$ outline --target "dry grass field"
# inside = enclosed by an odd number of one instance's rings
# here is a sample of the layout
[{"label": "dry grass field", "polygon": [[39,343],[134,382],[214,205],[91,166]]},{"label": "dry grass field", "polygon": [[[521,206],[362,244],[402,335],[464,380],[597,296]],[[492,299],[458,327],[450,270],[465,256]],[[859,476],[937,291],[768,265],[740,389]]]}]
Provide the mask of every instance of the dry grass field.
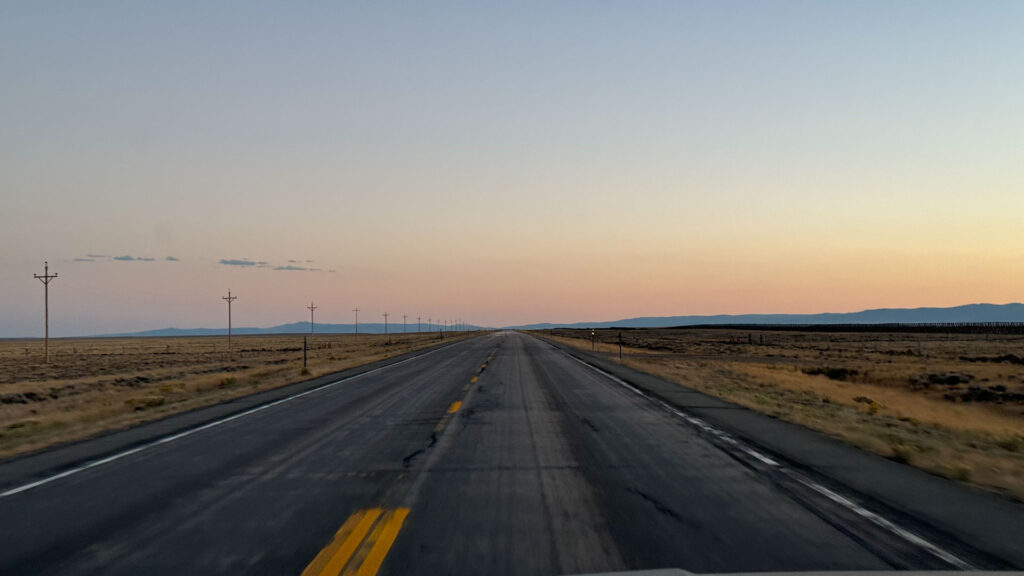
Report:
[{"label": "dry grass field", "polygon": [[[310,340],[307,369],[303,369],[303,335],[234,336],[230,352],[225,337],[128,338],[57,339],[50,342],[50,363],[44,363],[41,340],[0,340],[0,458],[35,450],[52,444],[84,438],[106,430],[122,428],[175,413],[361,365],[439,343],[438,334],[394,334],[389,339],[382,335],[320,334]],[[466,337],[474,333],[446,334],[446,341]]]},{"label": "dry grass field", "polygon": [[[838,333],[672,329],[622,330],[624,363],[632,367],[800,425],[815,429],[857,446],[940,475],[1024,500],[1024,337],[1007,335]],[[584,349],[591,349],[589,330],[548,330],[539,334]],[[617,359],[619,330],[597,330],[597,350]]]}]

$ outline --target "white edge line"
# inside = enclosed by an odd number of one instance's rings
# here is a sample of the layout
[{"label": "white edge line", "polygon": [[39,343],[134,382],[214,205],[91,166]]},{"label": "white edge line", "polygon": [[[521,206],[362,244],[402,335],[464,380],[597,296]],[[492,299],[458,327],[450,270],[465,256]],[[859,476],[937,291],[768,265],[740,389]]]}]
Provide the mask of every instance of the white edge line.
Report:
[{"label": "white edge line", "polygon": [[47,477],[0,492],[0,498],[12,496],[32,489],[129,456],[159,445],[171,442],[191,435],[267,409],[336,385],[345,382],[359,378],[421,358],[440,351],[452,344],[441,348],[420,354],[413,357],[324,384],[311,389],[216,420],[205,424],[163,437],[121,452],[117,453]]},{"label": "white edge line", "polygon": [[973,570],[975,567],[952,554],[940,548],[914,533],[861,506],[855,502],[811,480],[794,475],[801,483],[825,496],[831,500],[844,506],[881,527],[922,548],[950,564],[964,570]]},{"label": "white edge line", "polygon": [[719,438],[741,447],[744,452],[770,466],[778,467],[801,483],[888,531],[917,546],[961,570],[975,570],[975,567],[955,555],[940,548],[931,542],[879,515],[864,508],[852,500],[837,493],[801,475],[782,468],[779,463],[731,438],[728,434],[708,424],[699,418],[689,415],[664,401],[647,394],[616,376],[598,367],[588,363],[561,349],[570,358],[591,369],[637,394],[658,403],[664,408],[702,430],[713,434]]}]

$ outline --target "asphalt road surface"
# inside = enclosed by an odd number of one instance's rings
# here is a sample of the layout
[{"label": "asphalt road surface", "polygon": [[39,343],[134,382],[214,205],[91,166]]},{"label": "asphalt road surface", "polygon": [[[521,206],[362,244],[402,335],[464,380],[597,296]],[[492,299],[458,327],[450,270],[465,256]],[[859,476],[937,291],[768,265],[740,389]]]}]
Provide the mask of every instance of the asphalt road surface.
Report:
[{"label": "asphalt road surface", "polygon": [[738,450],[661,405],[541,341],[518,333],[495,333],[456,344],[110,458],[38,484],[0,487],[0,574],[427,574],[560,574],[675,567],[698,572],[920,569],[958,568],[955,559],[850,508],[839,500],[773,471],[762,454]]}]

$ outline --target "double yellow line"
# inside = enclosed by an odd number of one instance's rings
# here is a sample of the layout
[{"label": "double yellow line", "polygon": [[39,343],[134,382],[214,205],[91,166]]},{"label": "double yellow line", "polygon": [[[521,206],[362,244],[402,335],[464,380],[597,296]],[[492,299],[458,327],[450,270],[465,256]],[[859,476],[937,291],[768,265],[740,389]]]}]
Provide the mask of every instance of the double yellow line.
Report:
[{"label": "double yellow line", "polygon": [[378,507],[355,512],[338,531],[332,540],[313,560],[302,573],[302,576],[373,576],[377,573],[396,538],[409,512],[408,508],[385,510]]}]

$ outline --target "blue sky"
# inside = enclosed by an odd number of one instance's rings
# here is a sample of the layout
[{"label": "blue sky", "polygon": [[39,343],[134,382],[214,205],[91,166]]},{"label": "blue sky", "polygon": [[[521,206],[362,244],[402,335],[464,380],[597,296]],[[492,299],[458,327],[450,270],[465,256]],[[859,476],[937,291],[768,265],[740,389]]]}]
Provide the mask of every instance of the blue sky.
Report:
[{"label": "blue sky", "polygon": [[[878,306],[948,305],[1019,300],[1024,212],[1024,77],[1023,4],[1013,2],[715,2],[602,3],[7,3],[0,6],[0,245],[0,336],[39,333],[38,288],[30,277],[46,258],[62,275],[54,285],[55,333],[65,335],[221,322],[219,294],[230,287],[251,301],[243,324],[265,325],[299,319],[309,299],[322,300],[325,321],[347,321],[350,308],[467,318],[494,324],[697,313],[846,311]],[[266,262],[266,267],[223,264],[235,260]],[[89,253],[134,260],[90,259]]]}]

